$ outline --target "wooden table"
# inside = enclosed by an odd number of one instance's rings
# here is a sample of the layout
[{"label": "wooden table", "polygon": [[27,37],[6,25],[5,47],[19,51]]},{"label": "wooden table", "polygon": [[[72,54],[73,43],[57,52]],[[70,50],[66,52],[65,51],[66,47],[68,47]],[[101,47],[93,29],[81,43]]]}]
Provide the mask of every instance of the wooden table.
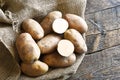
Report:
[{"label": "wooden table", "polygon": [[120,0],[88,0],[87,4],[86,13],[86,20],[88,24],[89,28],[89,31],[88,31],[86,36],[88,48],[88,52],[83,60],[82,64],[80,65],[78,70],[76,74],[75,74],[67,80],[120,80]]}]

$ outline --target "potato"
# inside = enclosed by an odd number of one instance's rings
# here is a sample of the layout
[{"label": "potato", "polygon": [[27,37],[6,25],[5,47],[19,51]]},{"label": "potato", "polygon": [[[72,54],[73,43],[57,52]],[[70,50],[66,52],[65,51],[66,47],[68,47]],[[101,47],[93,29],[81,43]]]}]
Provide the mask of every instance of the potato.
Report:
[{"label": "potato", "polygon": [[40,50],[38,46],[29,33],[24,33],[20,34],[18,38],[16,40],[16,47],[19,55],[22,61],[24,61],[26,63],[31,63],[36,60],[39,59],[40,55]]},{"label": "potato", "polygon": [[51,12],[45,17],[41,23],[40,23],[45,32],[45,36],[46,35],[51,32],[52,32],[52,24],[54,20],[62,17],[62,13],[59,11],[53,11]]},{"label": "potato", "polygon": [[43,29],[40,24],[36,21],[32,19],[27,19],[25,20],[24,20],[22,24],[22,28],[23,28],[25,32],[29,33],[33,38],[33,39],[37,40],[41,39],[44,35],[44,33]]},{"label": "potato", "polygon": [[67,57],[71,55],[74,51],[74,46],[72,42],[66,39],[63,39],[59,41],[57,48],[58,53],[62,56]]},{"label": "potato", "polygon": [[75,63],[76,59],[76,57],[74,53],[67,57],[64,57],[58,54],[60,53],[57,52],[55,52],[44,56],[42,60],[44,61],[42,62],[46,62],[44,63],[48,64],[48,66],[52,67],[56,68],[54,67],[60,67],[58,68],[62,67],[66,67],[70,66]]},{"label": "potato", "polygon": [[41,51],[41,54],[47,54],[52,52],[56,50],[57,49],[57,45],[58,43],[61,39],[61,37],[55,34],[50,34],[44,37],[44,38],[37,42],[38,45]]},{"label": "potato", "polygon": [[74,44],[75,48],[75,52],[81,54],[87,52],[87,46],[85,42],[85,41],[82,36],[77,30],[73,29],[68,29],[64,34],[64,38],[69,40]]},{"label": "potato", "polygon": [[76,29],[77,30],[81,33],[83,33],[87,32],[88,28],[87,24],[84,19],[79,16],[78,16],[74,14],[67,14],[66,13],[65,18],[68,22],[70,26],[70,28]]},{"label": "potato", "polygon": [[69,27],[68,23],[65,19],[59,18],[60,19],[55,19],[52,25],[52,28],[55,33],[61,34],[65,32],[68,28]]},{"label": "potato", "polygon": [[34,62],[29,64],[27,63],[22,62],[21,65],[21,69],[23,73],[29,76],[34,77],[42,75],[46,73],[47,72],[49,68],[47,64],[43,62],[37,60],[37,61]]}]

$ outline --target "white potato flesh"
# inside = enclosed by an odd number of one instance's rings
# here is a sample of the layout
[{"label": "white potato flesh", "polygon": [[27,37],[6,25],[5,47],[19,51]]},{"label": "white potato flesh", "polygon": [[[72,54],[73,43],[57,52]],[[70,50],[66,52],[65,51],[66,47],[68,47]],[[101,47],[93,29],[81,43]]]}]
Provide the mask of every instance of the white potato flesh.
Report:
[{"label": "white potato flesh", "polygon": [[58,53],[62,56],[67,57],[71,55],[74,51],[74,46],[72,42],[68,40],[64,39],[60,41],[59,42],[57,48]]},{"label": "white potato flesh", "polygon": [[53,31],[59,34],[61,34],[65,32],[68,28],[69,27],[68,23],[65,19],[59,18],[57,19],[55,19],[52,25],[52,27]]}]

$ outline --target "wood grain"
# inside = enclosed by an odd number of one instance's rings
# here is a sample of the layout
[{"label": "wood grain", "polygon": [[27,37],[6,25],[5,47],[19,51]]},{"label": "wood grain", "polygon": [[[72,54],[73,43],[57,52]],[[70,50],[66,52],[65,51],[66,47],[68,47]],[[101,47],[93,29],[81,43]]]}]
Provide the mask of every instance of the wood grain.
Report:
[{"label": "wood grain", "polygon": [[87,5],[88,3],[86,10],[86,14],[91,13],[93,13],[101,10],[106,9],[120,5],[120,0],[87,0]]},{"label": "wood grain", "polygon": [[78,73],[74,75],[68,80],[120,80],[120,45],[118,46],[112,47],[99,52],[93,53],[95,54],[86,55],[84,59],[77,72]]},{"label": "wood grain", "polygon": [[[92,53],[87,55],[86,55],[82,63],[77,71],[73,76],[66,80],[120,80],[120,0],[87,0],[86,16],[85,16],[87,23],[89,27],[89,29],[86,36],[88,48],[88,53]],[[101,29],[105,30],[105,34],[103,35],[102,35],[97,26],[100,26],[101,28]],[[95,24],[91,23],[90,20],[92,20]],[[96,23],[98,25],[95,25]]]},{"label": "wood grain", "polygon": [[[120,6],[116,6],[116,7],[109,8],[104,10],[104,9],[100,11],[94,13],[88,14],[86,16],[86,20],[89,27],[86,38],[87,40],[88,49],[88,53],[90,53],[105,49],[107,49],[107,48],[115,46],[120,44],[119,40],[120,42]],[[93,22],[93,23],[90,21],[91,19]],[[103,32],[104,30],[104,36],[103,34],[102,30]],[[98,25],[95,25],[96,24]]]},{"label": "wood grain", "polygon": [[91,20],[95,21],[93,22],[100,26],[103,30],[110,31],[111,30],[120,29],[120,6],[116,6],[118,7],[114,7],[109,9],[103,10],[90,14],[86,14],[86,20],[89,28],[87,34],[88,35],[97,34],[101,32],[96,28],[98,27],[89,21]]},{"label": "wood grain", "polygon": [[87,36],[86,39],[87,44],[88,48],[88,53],[90,53],[98,51],[109,48],[110,47],[117,46],[115,45],[120,45],[120,29],[116,30],[114,30],[106,32],[106,35],[96,34]]}]

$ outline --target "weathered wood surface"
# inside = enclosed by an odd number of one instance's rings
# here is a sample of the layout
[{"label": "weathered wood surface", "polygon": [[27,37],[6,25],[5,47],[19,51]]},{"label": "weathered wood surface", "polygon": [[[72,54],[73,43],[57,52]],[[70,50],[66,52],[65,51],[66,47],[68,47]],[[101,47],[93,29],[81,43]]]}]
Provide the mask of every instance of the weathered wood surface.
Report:
[{"label": "weathered wood surface", "polygon": [[116,29],[118,30],[107,31],[106,34],[107,35],[96,34],[87,36],[86,40],[87,42],[88,49],[88,53],[90,53],[98,51],[109,48],[110,47],[112,47],[120,44],[120,29]]},{"label": "weathered wood surface", "polygon": [[[120,42],[120,6],[114,6],[116,7],[109,8],[104,10],[104,9],[93,13],[87,14],[86,15],[86,20],[88,24],[89,28],[88,32],[87,33],[87,38],[88,52],[90,53],[104,49],[115,46],[120,44],[119,40]],[[103,30],[104,32],[104,33],[100,31]],[[101,26],[100,27],[100,28],[97,27]],[[95,25],[96,24],[98,25]],[[105,35],[102,35],[103,34]]]},{"label": "weathered wood surface", "polygon": [[87,35],[96,34],[100,33],[100,32],[97,27],[98,26],[95,26],[92,22],[91,24],[90,20],[93,20],[93,22],[99,25],[100,25],[101,29],[108,31],[118,29],[120,29],[120,6],[116,6],[118,7],[115,7],[108,9],[100,11],[90,14],[86,14],[86,20],[88,24],[89,28],[88,33],[87,31]]},{"label": "weathered wood surface", "polygon": [[[120,80],[120,0],[88,0],[87,4],[86,13],[86,20],[89,27],[89,29],[86,36],[88,48],[88,53],[92,53],[91,54],[87,54],[83,60],[82,64],[80,65],[78,70],[77,70],[76,74],[75,74],[67,80]],[[103,29],[105,31],[102,35],[101,32]],[[101,27],[101,29],[97,28],[100,27]],[[101,31],[99,31],[100,29]]]},{"label": "weathered wood surface", "polygon": [[87,5],[86,12],[86,14],[91,13],[93,13],[101,10],[106,9],[120,5],[120,0],[87,0],[87,3],[90,5]]},{"label": "weathered wood surface", "polygon": [[120,80],[120,45],[115,47],[114,47],[103,50],[104,51],[93,53],[95,54],[86,55],[76,74],[74,75],[70,78],[67,80]]}]

